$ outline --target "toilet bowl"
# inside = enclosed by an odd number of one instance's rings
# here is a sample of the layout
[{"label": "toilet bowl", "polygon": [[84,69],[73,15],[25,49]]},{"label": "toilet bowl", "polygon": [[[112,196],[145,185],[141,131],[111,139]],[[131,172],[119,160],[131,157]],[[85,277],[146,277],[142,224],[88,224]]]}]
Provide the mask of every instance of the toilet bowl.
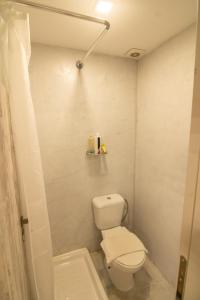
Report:
[{"label": "toilet bowl", "polygon": [[93,206],[95,222],[98,229],[101,230],[103,241],[102,239],[101,246],[105,255],[105,264],[112,282],[117,289],[121,291],[128,291],[134,287],[134,274],[141,269],[145,261],[147,251],[143,244],[136,235],[132,233],[126,228],[121,226],[121,222],[124,210],[125,202],[121,195],[117,194],[112,194],[93,198]]},{"label": "toilet bowl", "polygon": [[[106,268],[109,274],[111,280],[114,285],[118,290],[123,291],[127,291],[131,290],[134,286],[134,273],[135,273],[140,270],[143,266],[146,258],[146,254],[145,251],[136,251],[138,252],[134,252],[122,255],[114,260],[110,263],[107,263],[106,258],[105,256],[105,260],[104,260]],[[103,239],[104,239],[111,236],[118,236],[119,234],[119,239],[122,232],[123,231],[128,231],[129,230],[124,227],[118,226],[120,227],[115,227],[115,228],[102,231],[102,235]]]}]

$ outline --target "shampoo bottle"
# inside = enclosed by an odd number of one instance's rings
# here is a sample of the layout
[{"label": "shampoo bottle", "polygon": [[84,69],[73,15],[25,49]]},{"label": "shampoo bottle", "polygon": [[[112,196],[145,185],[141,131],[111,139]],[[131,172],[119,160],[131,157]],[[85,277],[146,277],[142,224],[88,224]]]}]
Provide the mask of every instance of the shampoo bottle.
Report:
[{"label": "shampoo bottle", "polygon": [[101,153],[101,138],[98,132],[95,137],[95,153],[96,155]]},{"label": "shampoo bottle", "polygon": [[88,141],[88,152],[91,153],[95,153],[95,146],[96,140],[94,136],[89,136]]}]

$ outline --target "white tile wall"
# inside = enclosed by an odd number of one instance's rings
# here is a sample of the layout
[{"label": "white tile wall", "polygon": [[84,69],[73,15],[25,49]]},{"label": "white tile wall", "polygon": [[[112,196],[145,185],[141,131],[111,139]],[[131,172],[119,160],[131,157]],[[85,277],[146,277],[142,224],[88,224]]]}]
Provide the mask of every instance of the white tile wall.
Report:
[{"label": "white tile wall", "polygon": [[[33,44],[30,72],[32,91],[36,114],[44,171],[54,253],[58,254],[86,246],[91,250],[98,249],[100,236],[94,225],[91,202],[93,196],[119,192],[129,200],[130,208],[130,227],[132,223],[132,213],[134,209],[134,227],[150,252],[150,256],[161,271],[171,283],[175,283],[179,258],[179,246],[189,132],[192,94],[194,59],[195,30],[194,26],[164,44],[158,49],[143,58],[139,63],[139,73],[137,78],[137,64],[131,60],[100,55],[92,55],[81,72],[76,69],[75,62],[80,56],[79,51]],[[108,155],[104,158],[87,158],[85,154],[88,136],[97,132],[101,134],[108,148]],[[136,83],[137,79],[138,100],[137,111],[138,117],[136,171],[136,179],[134,184],[135,121],[136,107]],[[134,185],[136,185],[135,202],[133,207],[133,195]]]},{"label": "white tile wall", "polygon": [[139,62],[138,75],[138,110],[136,165],[134,225],[139,235],[145,243],[150,252],[150,256],[162,272],[171,283],[175,284],[179,259],[180,236],[182,212],[183,207],[186,171],[192,99],[194,67],[195,33],[195,28],[193,27],[170,40],[153,52],[145,57]]},{"label": "white tile wall", "polygon": [[[60,48],[37,45],[33,45],[30,72],[33,99],[35,108],[43,163],[49,214],[53,244],[54,254],[59,254],[71,250],[83,247],[87,247],[91,250],[97,249],[99,236],[94,224],[91,206],[91,199],[95,196],[111,193],[120,193],[128,199],[130,204],[130,220],[132,211],[133,192],[134,146],[136,90],[136,63],[131,60],[100,55],[91,56],[80,72],[75,66],[75,60],[81,56],[79,52]],[[108,155],[102,158],[87,158],[85,154],[88,136],[97,132],[100,133],[107,145]]]}]

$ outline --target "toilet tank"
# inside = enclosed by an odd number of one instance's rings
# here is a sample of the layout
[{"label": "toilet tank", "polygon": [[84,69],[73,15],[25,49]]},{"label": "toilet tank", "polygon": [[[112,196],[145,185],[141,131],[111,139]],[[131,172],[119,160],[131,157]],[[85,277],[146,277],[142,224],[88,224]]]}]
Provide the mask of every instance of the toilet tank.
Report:
[{"label": "toilet tank", "polygon": [[98,229],[103,230],[104,230],[115,227],[120,226],[123,214],[124,208],[124,200],[121,195],[117,194],[109,194],[111,195],[106,195],[93,198],[93,207],[94,213],[95,223]]}]

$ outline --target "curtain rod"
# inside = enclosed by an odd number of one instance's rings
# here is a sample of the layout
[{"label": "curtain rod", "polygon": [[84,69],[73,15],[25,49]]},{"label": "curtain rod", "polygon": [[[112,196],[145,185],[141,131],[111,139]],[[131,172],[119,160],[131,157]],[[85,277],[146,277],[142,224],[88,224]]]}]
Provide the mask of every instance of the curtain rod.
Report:
[{"label": "curtain rod", "polygon": [[105,27],[95,40],[90,46],[85,54],[81,59],[76,62],[76,65],[78,69],[82,69],[83,68],[85,59],[89,56],[96,46],[98,42],[102,39],[105,34],[110,28],[110,24],[107,20],[100,18],[90,16],[66,10],[55,7],[44,5],[40,3],[36,3],[31,1],[19,0],[10,0],[10,2],[12,2],[26,6],[28,6],[39,9],[52,12],[63,15],[88,21],[104,25]]}]

